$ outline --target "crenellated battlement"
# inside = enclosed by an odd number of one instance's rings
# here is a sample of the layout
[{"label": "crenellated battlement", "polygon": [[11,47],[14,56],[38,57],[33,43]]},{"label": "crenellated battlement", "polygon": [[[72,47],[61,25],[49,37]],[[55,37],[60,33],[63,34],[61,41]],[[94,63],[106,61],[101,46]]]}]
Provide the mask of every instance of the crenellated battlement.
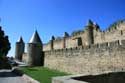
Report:
[{"label": "crenellated battlement", "polygon": [[[125,40],[125,22],[123,21],[119,21],[111,25],[110,26],[107,30],[103,31],[102,31],[98,25],[93,23],[93,22],[89,20],[90,24],[89,22],[85,27],[85,30],[84,31],[82,30],[75,31],[72,33],[73,34],[66,37],[65,36],[57,38],[56,37],[53,41],[52,39],[53,42],[48,42],[47,44],[43,45],[43,49],[44,51],[51,50],[51,48],[55,49],[55,50],[57,49],[72,48],[82,46],[86,47],[87,46],[93,44],[91,45],[95,44],[99,44],[99,45],[104,43],[111,42],[119,40]],[[51,47],[51,43],[54,46],[52,47]],[[67,31],[66,33],[68,34]]]},{"label": "crenellated battlement", "polygon": [[[87,24],[84,28],[84,32],[83,30],[80,30],[73,32],[70,36],[66,31],[62,37],[54,38],[56,37],[52,36],[48,43],[42,45],[41,49],[40,51],[39,47],[32,45],[32,42],[29,46],[28,44],[29,48],[28,53],[23,55],[23,61],[27,63],[29,59],[27,58],[30,58],[35,61],[33,62],[36,63],[34,64],[42,62],[45,67],[47,67],[58,70],[75,74],[81,73],[88,74],[102,73],[107,72],[113,72],[117,70],[125,70],[125,46],[125,22],[123,21],[119,21],[114,24],[111,25],[107,30],[103,31],[102,31],[97,23],[93,23],[90,19]],[[38,57],[37,58],[37,59],[34,58]],[[37,53],[37,57],[36,55]]]},{"label": "crenellated battlement", "polygon": [[73,51],[81,50],[84,51],[90,50],[101,49],[114,48],[115,49],[116,48],[125,47],[125,40],[120,40],[122,41],[116,40],[118,41],[108,42],[97,44],[85,46],[82,46],[71,48],[57,49],[53,50],[45,51],[47,53],[51,53],[62,52],[60,53],[65,52],[63,53],[70,51],[70,52]]},{"label": "crenellated battlement", "polygon": [[71,48],[59,49],[47,51],[45,51],[45,66],[62,71],[68,72],[76,74],[81,73],[89,74],[102,73],[111,71],[113,72],[120,69],[121,70],[125,70],[124,62],[125,58],[124,53],[125,55],[125,40],[120,40],[122,41],[117,40],[117,41],[101,43],[102,44],[95,44],[86,46],[82,46]]}]

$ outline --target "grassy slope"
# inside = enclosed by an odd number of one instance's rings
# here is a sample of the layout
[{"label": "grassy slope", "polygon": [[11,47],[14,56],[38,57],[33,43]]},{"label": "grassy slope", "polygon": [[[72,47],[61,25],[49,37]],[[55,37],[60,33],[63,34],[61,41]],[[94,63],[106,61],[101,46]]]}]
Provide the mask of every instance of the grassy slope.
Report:
[{"label": "grassy slope", "polygon": [[42,83],[51,83],[51,78],[53,77],[60,76],[69,75],[69,74],[62,72],[56,71],[58,70],[53,70],[48,68],[42,67],[24,67],[26,68],[21,68],[21,72],[22,71],[26,74],[37,80]]}]

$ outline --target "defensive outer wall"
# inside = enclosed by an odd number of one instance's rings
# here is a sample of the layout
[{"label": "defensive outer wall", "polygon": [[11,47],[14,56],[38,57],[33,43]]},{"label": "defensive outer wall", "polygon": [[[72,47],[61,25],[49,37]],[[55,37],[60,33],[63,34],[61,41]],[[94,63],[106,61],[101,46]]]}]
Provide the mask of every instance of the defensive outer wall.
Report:
[{"label": "defensive outer wall", "polygon": [[[125,70],[125,22],[122,22],[113,27],[108,28],[107,30],[103,32],[103,31],[100,30],[99,26],[91,22],[89,22],[86,27],[87,28],[89,27],[93,29],[93,33],[87,31],[89,30],[85,28],[84,32],[82,32],[73,36],[68,37],[67,38],[65,33],[64,36],[62,39],[58,40],[50,40],[51,41],[47,44],[43,46],[43,48],[45,56],[44,62],[44,66],[54,69],[76,74],[80,73],[88,74],[101,73],[108,72],[121,71]],[[87,40],[91,40],[91,39],[93,35],[93,42],[92,42],[88,44],[89,41]],[[88,33],[91,34],[92,36],[90,38],[90,35],[88,37]],[[81,41],[79,41],[79,38],[81,38]],[[81,45],[78,43],[82,42]],[[65,43],[62,42],[65,41]],[[92,26],[87,26],[90,25]]]},{"label": "defensive outer wall", "polygon": [[50,68],[59,70],[75,74],[83,74],[81,73],[88,74],[92,74],[99,73],[121,71],[125,70],[125,62],[124,64],[125,58],[125,40],[123,40],[120,42],[118,41],[105,43],[93,45],[85,47],[79,47],[67,49],[63,49],[50,51],[46,51],[45,54],[45,66]]},{"label": "defensive outer wall", "polygon": [[[45,59],[41,59],[42,62],[44,62],[44,66],[50,68],[75,74],[79,74],[83,73],[86,74],[105,73],[105,72],[124,71],[125,69],[125,22],[123,21],[120,22],[120,23],[113,27],[109,28],[105,31],[101,31],[98,25],[93,23],[94,22],[89,21],[84,31],[78,34],[70,36],[66,33],[64,35],[61,39],[57,40],[56,38],[52,37],[49,43],[43,45],[43,50],[40,51],[43,52],[41,56]],[[27,63],[28,59],[27,53],[23,53],[23,61]],[[37,55],[33,55],[36,56],[37,58]],[[35,61],[37,61],[36,59]]]}]

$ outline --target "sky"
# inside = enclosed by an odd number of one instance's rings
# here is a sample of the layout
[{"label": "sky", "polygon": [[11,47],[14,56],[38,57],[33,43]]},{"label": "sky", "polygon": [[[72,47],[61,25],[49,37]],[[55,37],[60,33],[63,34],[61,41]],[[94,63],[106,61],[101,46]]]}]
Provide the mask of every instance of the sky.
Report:
[{"label": "sky", "polygon": [[26,46],[35,30],[37,30],[40,36],[43,43],[47,43],[51,38],[52,35],[56,36],[54,37],[63,36],[64,32],[68,32],[70,35],[73,31],[78,30],[83,30],[85,25],[87,24],[88,19],[90,19],[94,22],[98,23],[99,24],[101,29],[104,30],[111,24],[116,21],[121,19],[125,19],[125,0],[0,0],[0,25],[5,32],[5,34],[9,36],[9,40],[11,44],[11,49],[9,52],[8,56],[14,56],[15,54],[15,44],[21,35],[22,36]]}]

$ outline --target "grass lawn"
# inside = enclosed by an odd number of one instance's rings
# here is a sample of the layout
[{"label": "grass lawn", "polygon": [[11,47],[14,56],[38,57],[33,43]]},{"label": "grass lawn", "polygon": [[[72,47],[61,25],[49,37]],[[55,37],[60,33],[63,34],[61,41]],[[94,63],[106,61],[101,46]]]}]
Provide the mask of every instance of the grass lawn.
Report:
[{"label": "grass lawn", "polygon": [[56,71],[58,70],[53,70],[48,68],[42,67],[26,67],[19,69],[24,73],[37,80],[42,83],[51,83],[51,79],[52,77],[61,76],[69,75],[69,74],[62,72]]}]

